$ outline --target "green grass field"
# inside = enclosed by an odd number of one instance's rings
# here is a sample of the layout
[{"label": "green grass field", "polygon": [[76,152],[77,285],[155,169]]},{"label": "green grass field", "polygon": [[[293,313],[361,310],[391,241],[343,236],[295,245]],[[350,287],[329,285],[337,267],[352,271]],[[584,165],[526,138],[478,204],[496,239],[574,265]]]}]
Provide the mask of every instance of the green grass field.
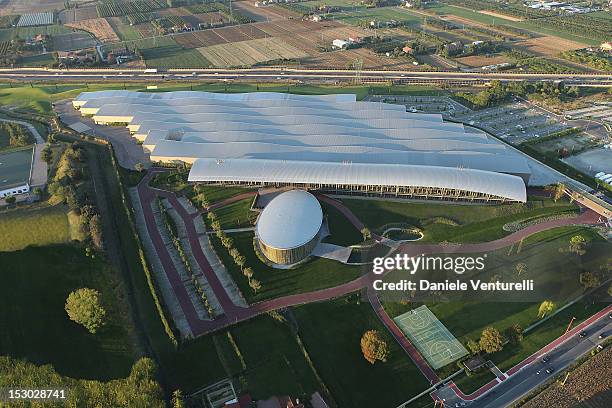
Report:
[{"label": "green grass field", "polygon": [[[520,204],[498,205],[445,204],[373,200],[343,199],[343,203],[370,229],[377,232],[385,225],[395,223],[405,223],[422,229],[424,234],[423,242],[483,242],[501,238],[509,233],[502,229],[503,225],[509,222],[537,216],[543,216],[568,211],[576,211],[577,207],[561,200],[556,203],[548,198],[531,198],[528,206]],[[450,221],[459,225],[449,225]]]},{"label": "green grass field", "polygon": [[[315,303],[293,308],[302,339],[318,371],[339,407],[367,408],[374,407],[394,407],[423,391],[429,386],[425,378],[380,322],[367,302],[355,303],[356,293],[350,301],[344,298],[322,303]],[[387,362],[376,362],[373,366],[363,358],[360,347],[360,339],[364,332],[374,328],[386,337],[390,352]]]},{"label": "green grass field", "polygon": [[[258,213],[250,210],[254,198],[250,197],[219,208],[214,211],[223,229],[241,228],[248,227],[252,227]],[[207,217],[206,220],[208,222]]]},{"label": "green grass field", "polygon": [[34,209],[21,209],[3,213],[0,213],[0,234],[3,238],[0,241],[0,251],[15,251],[31,245],[36,246],[41,246],[59,243],[67,242],[71,240],[69,223],[64,206],[55,206],[53,207],[45,207]]},{"label": "green grass field", "polygon": [[327,218],[328,225],[330,233],[329,237],[325,238],[325,242],[343,246],[348,246],[360,243],[363,241],[363,237],[360,231],[356,229],[342,213],[334,207],[321,202],[324,213]]},{"label": "green grass field", "polygon": [[250,303],[291,294],[302,293],[333,286],[355,279],[365,272],[361,267],[345,265],[329,259],[315,258],[293,269],[287,270],[274,269],[263,263],[256,254],[253,247],[253,232],[248,232],[230,234],[235,246],[246,259],[246,265],[254,269],[254,278],[262,282],[262,289],[255,295],[249,286],[248,282],[216,237],[211,236],[211,241],[223,263],[227,267],[238,286]]},{"label": "green grass field", "polygon": [[513,21],[499,17],[492,16],[474,11],[464,8],[449,5],[441,6],[435,7],[436,13],[450,14],[477,22],[490,25],[501,24],[533,31],[541,34],[555,36],[565,39],[591,45],[596,45],[600,42],[596,39],[584,36],[574,34],[558,29],[547,27],[536,20]]},{"label": "green grass field", "polygon": [[[85,256],[82,248],[70,245],[56,245],[9,252],[0,252],[0,325],[0,353],[17,358],[24,358],[38,365],[51,363],[61,375],[79,378],[106,380],[127,376],[136,357],[128,331],[128,326],[118,305],[113,288],[116,283],[108,265],[100,259],[94,260]],[[82,287],[90,287],[100,290],[110,319],[107,325],[95,335],[89,334],[85,328],[69,320],[64,309],[66,298],[71,291]],[[27,229],[30,225],[25,224],[22,228]]]},{"label": "green grass field", "polygon": [[[256,399],[265,399],[275,395],[289,395],[296,396],[309,395],[316,391],[320,391],[320,387],[312,370],[299,347],[294,335],[287,324],[280,323],[268,316],[264,315],[232,327],[230,331],[245,361],[246,369],[239,375],[246,380],[246,387],[242,392],[248,392]],[[230,358],[235,360],[237,356],[232,349]]]},{"label": "green grass field", "polygon": [[342,21],[354,25],[361,21],[370,21],[374,20],[383,22],[393,20],[409,24],[414,23],[418,23],[424,19],[420,16],[412,13],[404,9],[397,7],[383,7],[381,8],[357,8],[356,10],[339,13],[334,13],[334,19]]},{"label": "green grass field", "polygon": [[[1,151],[1,150],[7,146],[1,146],[0,151],[0,190],[8,189],[17,185],[22,185],[28,183],[30,178],[30,171],[32,160],[32,154],[33,150],[32,146],[17,148],[10,148],[5,151]],[[8,145],[8,136],[5,140],[3,137],[3,142],[6,141]]]}]

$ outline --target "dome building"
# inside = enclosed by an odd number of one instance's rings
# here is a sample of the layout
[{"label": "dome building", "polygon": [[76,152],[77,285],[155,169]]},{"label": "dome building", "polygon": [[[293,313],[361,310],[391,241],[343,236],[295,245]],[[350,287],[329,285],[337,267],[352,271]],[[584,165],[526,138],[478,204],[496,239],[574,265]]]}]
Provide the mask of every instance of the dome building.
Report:
[{"label": "dome building", "polygon": [[256,240],[263,255],[271,262],[282,265],[289,265],[297,263],[308,257],[319,242],[321,229],[323,224],[323,214],[321,206],[316,198],[311,194],[303,190],[292,190],[280,194],[267,204],[259,216],[256,226]]}]

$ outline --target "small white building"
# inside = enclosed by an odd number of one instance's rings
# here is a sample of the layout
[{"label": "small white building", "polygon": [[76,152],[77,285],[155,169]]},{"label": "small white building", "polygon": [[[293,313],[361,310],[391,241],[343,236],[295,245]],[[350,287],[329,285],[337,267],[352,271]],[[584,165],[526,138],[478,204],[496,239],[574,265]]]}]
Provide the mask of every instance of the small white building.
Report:
[{"label": "small white building", "polygon": [[0,190],[0,199],[3,199],[12,196],[14,196],[27,193],[30,191],[30,187],[28,183],[24,183],[26,184],[19,184],[11,186],[2,190]]},{"label": "small white building", "polygon": [[345,40],[338,39],[334,39],[332,43],[333,47],[341,49],[344,49],[348,47],[349,42]]}]

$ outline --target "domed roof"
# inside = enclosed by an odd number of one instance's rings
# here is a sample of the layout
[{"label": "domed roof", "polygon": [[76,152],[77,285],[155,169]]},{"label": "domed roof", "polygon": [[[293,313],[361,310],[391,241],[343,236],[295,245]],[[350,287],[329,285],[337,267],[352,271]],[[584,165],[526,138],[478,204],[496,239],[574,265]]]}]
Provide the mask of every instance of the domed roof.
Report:
[{"label": "domed roof", "polygon": [[256,228],[257,237],[266,245],[278,249],[290,249],[304,245],[314,238],[322,226],[323,216],[321,207],[317,199],[311,194],[302,190],[292,190],[280,194],[269,202],[260,214]]}]

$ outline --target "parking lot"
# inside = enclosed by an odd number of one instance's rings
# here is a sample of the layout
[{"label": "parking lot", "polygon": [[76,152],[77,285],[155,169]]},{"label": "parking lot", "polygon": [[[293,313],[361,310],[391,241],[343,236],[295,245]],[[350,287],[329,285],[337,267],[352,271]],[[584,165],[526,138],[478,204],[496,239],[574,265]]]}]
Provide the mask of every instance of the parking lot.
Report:
[{"label": "parking lot", "polygon": [[405,105],[408,112],[433,113],[439,113],[449,117],[460,114],[464,114],[471,111],[460,103],[446,96],[402,95],[369,95],[363,100]]},{"label": "parking lot", "polygon": [[517,145],[533,139],[543,137],[548,135],[572,127],[564,120],[559,120],[557,117],[539,109],[525,102],[519,100],[515,100],[509,104],[491,108],[475,111],[456,112],[453,118],[468,124],[480,127],[512,144]]}]

